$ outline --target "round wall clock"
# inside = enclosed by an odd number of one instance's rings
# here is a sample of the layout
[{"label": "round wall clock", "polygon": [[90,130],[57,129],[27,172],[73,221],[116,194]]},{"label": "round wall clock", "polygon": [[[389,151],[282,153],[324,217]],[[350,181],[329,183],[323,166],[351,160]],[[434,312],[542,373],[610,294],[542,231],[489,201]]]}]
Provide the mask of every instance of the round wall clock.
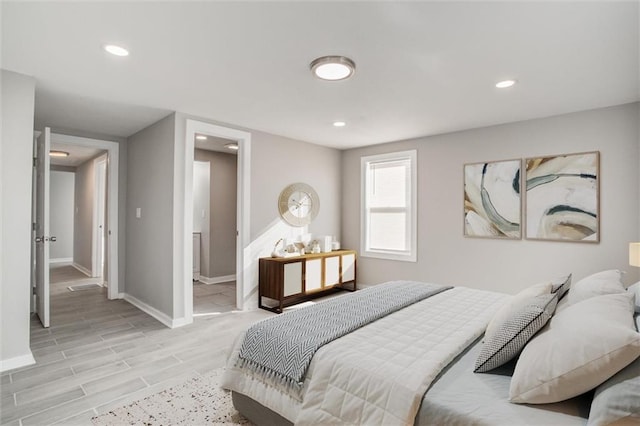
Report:
[{"label": "round wall clock", "polygon": [[279,212],[282,218],[289,224],[296,227],[301,227],[309,224],[317,216],[320,205],[319,198],[316,192],[310,185],[303,183],[293,183],[283,189],[280,194],[278,202]]}]

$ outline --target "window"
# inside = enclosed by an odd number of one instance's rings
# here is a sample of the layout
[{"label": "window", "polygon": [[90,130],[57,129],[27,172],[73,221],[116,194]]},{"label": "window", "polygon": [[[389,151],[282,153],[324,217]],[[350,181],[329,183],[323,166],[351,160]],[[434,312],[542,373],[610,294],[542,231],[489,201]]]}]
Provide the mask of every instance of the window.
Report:
[{"label": "window", "polygon": [[361,206],[362,210],[361,227],[361,256],[416,262],[417,203],[416,192],[416,150],[379,155],[362,157],[361,162]]}]

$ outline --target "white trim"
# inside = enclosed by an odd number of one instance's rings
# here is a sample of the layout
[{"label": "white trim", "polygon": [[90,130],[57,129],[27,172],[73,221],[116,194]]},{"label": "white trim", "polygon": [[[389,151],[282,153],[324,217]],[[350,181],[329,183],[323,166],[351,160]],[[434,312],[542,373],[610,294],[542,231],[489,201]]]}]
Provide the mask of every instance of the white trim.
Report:
[{"label": "white trim", "polygon": [[3,360],[0,360],[0,372],[2,372],[22,367],[30,365],[37,363],[36,362],[31,351],[29,353],[24,355]]},{"label": "white trim", "polygon": [[[105,191],[106,187],[106,174],[107,160],[108,156],[106,154],[98,157],[93,160],[93,174],[94,180],[93,197],[92,232],[92,277],[98,277],[105,278],[102,276],[104,271],[100,270],[98,263],[98,252],[104,250],[105,241],[102,242],[103,247],[99,250],[98,241],[100,239],[98,226],[99,212],[99,198],[103,197],[103,205],[106,205],[106,195]],[[103,187],[100,186],[100,182],[98,178],[100,168],[104,167],[104,174],[102,183]],[[103,218],[106,224],[106,218]]]},{"label": "white trim", "polygon": [[72,262],[72,266],[76,269],[89,277],[92,277],[92,274],[90,270],[81,265],[74,262],[73,264]]},{"label": "white trim", "polygon": [[118,239],[119,233],[119,225],[118,221],[119,207],[119,145],[117,142],[102,140],[52,133],[51,135],[52,141],[69,144],[92,147],[107,150],[108,152],[107,167],[107,185],[108,189],[107,202],[107,220],[109,227],[107,231],[108,253],[107,251],[108,273],[108,278],[107,295],[108,299],[114,299],[118,298],[119,290],[119,272],[118,253],[119,243]]},{"label": "white trim", "polygon": [[66,263],[71,263],[73,262],[73,258],[71,257],[67,258],[61,258],[49,259],[49,264]]},{"label": "white trim", "polygon": [[[174,169],[174,206],[182,210],[174,213],[174,284],[183,287],[185,320],[189,324],[193,319],[193,282],[192,267],[193,257],[192,248],[193,216],[193,177],[194,141],[196,133],[219,137],[237,141],[239,147],[237,165],[237,219],[238,233],[236,245],[236,303],[239,310],[244,310],[245,288],[245,268],[247,277],[249,273],[250,259],[245,259],[245,249],[249,246],[250,236],[250,178],[251,134],[247,132],[191,119],[186,119],[185,141],[182,152],[175,152],[176,163]],[[181,148],[176,143],[176,150]],[[177,163],[182,160],[182,164]]]},{"label": "white trim", "polygon": [[182,326],[187,324],[184,320],[184,318],[174,319],[164,313],[131,295],[127,293],[123,293],[118,295],[126,301],[154,318],[163,324],[170,328],[174,328]]},{"label": "white trim", "polygon": [[[360,257],[364,257],[411,262],[417,262],[417,154],[417,150],[409,150],[405,151],[393,152],[388,153],[361,157],[361,196],[360,213],[361,217],[360,226]],[[410,175],[407,183],[410,185],[411,192],[408,200],[409,205],[408,210],[410,214],[409,223],[407,224],[410,249],[408,251],[382,250],[373,250],[367,249],[367,225],[368,221],[367,208],[367,188],[366,183],[368,178],[367,171],[367,167],[369,163],[385,161],[403,160],[409,158],[411,165]]]},{"label": "white trim", "polygon": [[214,277],[206,277],[202,275],[201,274],[198,281],[204,284],[210,285],[211,284],[215,284],[228,282],[237,280],[236,279],[236,275],[235,274],[231,275],[222,276]]}]

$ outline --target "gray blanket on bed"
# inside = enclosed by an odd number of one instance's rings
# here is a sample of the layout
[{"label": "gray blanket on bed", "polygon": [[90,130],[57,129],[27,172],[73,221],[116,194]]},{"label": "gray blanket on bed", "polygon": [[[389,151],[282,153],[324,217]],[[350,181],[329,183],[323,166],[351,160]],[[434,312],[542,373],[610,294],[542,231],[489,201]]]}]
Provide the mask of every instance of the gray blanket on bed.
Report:
[{"label": "gray blanket on bed", "polygon": [[409,281],[393,281],[339,297],[301,309],[288,312],[260,322],[249,328],[241,347],[237,367],[250,369],[268,380],[284,386],[295,394],[300,393],[307,369],[316,351],[324,345],[346,334],[380,318],[452,287]]}]

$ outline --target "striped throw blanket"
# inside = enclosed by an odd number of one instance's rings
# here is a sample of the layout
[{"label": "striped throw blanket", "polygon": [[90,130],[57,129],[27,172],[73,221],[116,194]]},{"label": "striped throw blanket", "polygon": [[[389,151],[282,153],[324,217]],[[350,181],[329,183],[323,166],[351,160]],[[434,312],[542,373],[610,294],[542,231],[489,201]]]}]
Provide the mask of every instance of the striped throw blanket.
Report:
[{"label": "striped throw blanket", "polygon": [[339,297],[301,309],[288,312],[260,322],[249,328],[242,343],[237,364],[238,368],[247,368],[277,386],[284,386],[291,395],[299,399],[307,369],[316,351],[324,345],[376,320],[452,287],[409,281],[393,281]]}]

